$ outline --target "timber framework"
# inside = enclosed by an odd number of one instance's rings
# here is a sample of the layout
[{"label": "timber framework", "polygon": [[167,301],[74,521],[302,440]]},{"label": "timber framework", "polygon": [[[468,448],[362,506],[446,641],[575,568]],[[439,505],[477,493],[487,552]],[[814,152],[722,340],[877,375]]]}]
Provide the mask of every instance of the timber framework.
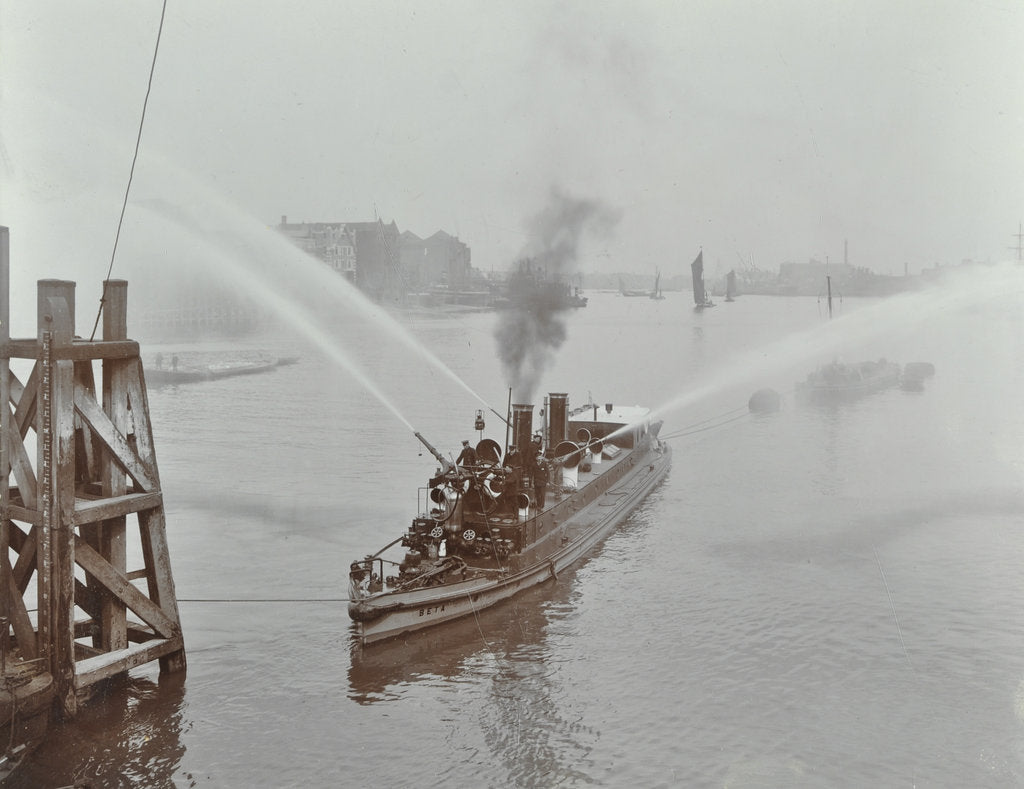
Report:
[{"label": "timber framework", "polygon": [[[168,548],[165,515],[139,344],[127,337],[127,281],[111,279],[105,283],[102,338],[94,341],[75,337],[75,282],[59,280],[38,281],[36,338],[10,339],[8,230],[0,227],[0,349],[0,491],[3,500],[0,515],[0,666],[5,684],[49,675],[49,691],[58,714],[71,719],[96,683],[157,659],[162,673],[184,670],[186,659]],[[12,361],[30,371],[21,380],[12,368]]]}]

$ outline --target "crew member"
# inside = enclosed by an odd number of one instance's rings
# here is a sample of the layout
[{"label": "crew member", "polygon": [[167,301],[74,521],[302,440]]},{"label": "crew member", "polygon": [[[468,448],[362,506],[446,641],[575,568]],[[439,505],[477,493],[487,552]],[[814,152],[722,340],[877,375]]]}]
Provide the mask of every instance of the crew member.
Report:
[{"label": "crew member", "polygon": [[462,450],[456,461],[456,465],[465,467],[470,466],[475,467],[478,463],[477,453],[468,440],[462,440]]},{"label": "crew member", "polygon": [[548,482],[549,470],[547,461],[542,454],[537,454],[535,459],[533,471],[533,482],[536,505],[539,511],[544,508],[545,501],[546,489]]},{"label": "crew member", "polygon": [[503,492],[501,501],[506,503],[505,509],[510,512],[515,512],[516,503],[516,497],[520,490],[521,476],[518,467],[507,465],[504,468],[504,478],[502,486]]}]

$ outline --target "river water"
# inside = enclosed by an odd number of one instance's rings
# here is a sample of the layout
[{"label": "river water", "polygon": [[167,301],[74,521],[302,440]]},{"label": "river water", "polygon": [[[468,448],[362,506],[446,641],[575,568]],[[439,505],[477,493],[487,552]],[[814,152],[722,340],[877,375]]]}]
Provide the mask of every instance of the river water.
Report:
[{"label": "river water", "polygon": [[[187,675],[163,678],[147,666],[85,709],[73,724],[56,727],[20,776],[22,786],[175,787],[934,786],[1024,786],[1024,422],[1019,403],[1024,381],[1020,270],[987,286],[908,299],[844,300],[832,321],[817,299],[746,296],[695,314],[688,294],[670,293],[661,301],[590,292],[590,305],[568,315],[568,335],[543,383],[543,391],[566,391],[571,400],[665,406],[663,434],[679,433],[670,475],[619,530],[574,571],[482,615],[395,645],[355,649],[345,604],[347,563],[389,542],[415,512],[417,491],[436,466],[408,429],[349,375],[287,330],[241,343],[143,346],[148,365],[156,353],[264,351],[301,359],[272,373],[151,390],[150,402],[188,658]],[[337,316],[346,347],[412,425],[446,454],[471,436],[478,401],[364,322]],[[419,340],[500,412],[508,399],[492,336],[495,314],[446,315],[395,313]],[[923,391],[886,390],[845,404],[803,405],[792,398],[794,382],[833,357],[934,363]],[[784,407],[776,414],[750,415],[746,399],[763,386],[781,392]],[[488,433],[503,440],[502,423],[487,411]]]}]

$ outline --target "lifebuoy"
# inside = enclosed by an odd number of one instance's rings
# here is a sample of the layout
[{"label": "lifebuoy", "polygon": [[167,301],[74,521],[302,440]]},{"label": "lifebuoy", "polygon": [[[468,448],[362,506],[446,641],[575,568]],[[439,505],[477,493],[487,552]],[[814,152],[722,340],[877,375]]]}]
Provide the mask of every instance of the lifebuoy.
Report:
[{"label": "lifebuoy", "polygon": [[462,539],[467,542],[472,542],[476,538],[476,534],[475,530],[471,529],[466,529],[462,534]]}]

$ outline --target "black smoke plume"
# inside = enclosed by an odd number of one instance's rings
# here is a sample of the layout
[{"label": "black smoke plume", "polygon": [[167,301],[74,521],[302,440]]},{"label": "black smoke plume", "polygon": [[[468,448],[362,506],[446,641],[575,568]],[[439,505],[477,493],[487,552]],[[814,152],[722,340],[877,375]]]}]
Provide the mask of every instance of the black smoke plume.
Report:
[{"label": "black smoke plume", "polygon": [[597,201],[571,196],[553,187],[547,206],[527,223],[529,241],[509,279],[510,308],[500,313],[495,333],[499,354],[516,403],[531,403],[542,375],[554,359],[555,353],[567,336],[567,317],[573,277],[576,273],[580,243],[585,233],[600,237],[608,236],[619,220],[621,213]]}]

